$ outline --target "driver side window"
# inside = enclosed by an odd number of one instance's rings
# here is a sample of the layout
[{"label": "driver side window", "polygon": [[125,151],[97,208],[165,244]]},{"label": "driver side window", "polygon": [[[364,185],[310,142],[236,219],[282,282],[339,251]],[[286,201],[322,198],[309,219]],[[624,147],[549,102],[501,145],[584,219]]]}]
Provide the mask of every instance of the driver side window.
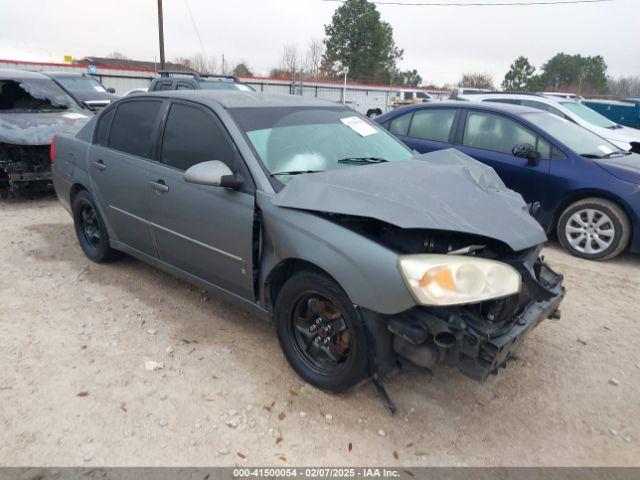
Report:
[{"label": "driver side window", "polygon": [[551,151],[550,145],[516,122],[503,116],[490,113],[469,111],[467,115],[462,144],[465,146],[497,152],[511,155],[514,146],[526,143],[536,147],[541,159],[549,159]]},{"label": "driver side window", "polygon": [[177,103],[171,105],[167,119],[162,142],[162,148],[160,158],[161,163],[183,171],[198,163],[213,160],[219,160],[225,163],[233,170],[234,166],[234,148],[219,125],[209,115],[199,108]]}]

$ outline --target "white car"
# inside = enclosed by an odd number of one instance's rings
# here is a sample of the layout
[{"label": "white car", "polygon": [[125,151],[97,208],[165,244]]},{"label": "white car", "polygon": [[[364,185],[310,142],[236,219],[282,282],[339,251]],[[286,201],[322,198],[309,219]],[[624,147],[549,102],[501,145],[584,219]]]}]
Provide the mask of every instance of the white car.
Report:
[{"label": "white car", "polygon": [[551,98],[536,94],[521,94],[491,93],[489,94],[475,94],[459,98],[462,100],[516,104],[548,111],[577,124],[589,130],[624,150],[640,153],[640,130],[619,125],[579,102],[574,100],[556,97]]},{"label": "white car", "polygon": [[580,101],[584,99],[585,98],[574,93],[556,92],[541,92],[542,95],[551,98],[559,98],[568,99],[576,101]]},{"label": "white car", "polygon": [[134,88],[124,93],[123,97],[130,96],[128,95],[142,93],[147,93],[149,89],[145,88]]}]

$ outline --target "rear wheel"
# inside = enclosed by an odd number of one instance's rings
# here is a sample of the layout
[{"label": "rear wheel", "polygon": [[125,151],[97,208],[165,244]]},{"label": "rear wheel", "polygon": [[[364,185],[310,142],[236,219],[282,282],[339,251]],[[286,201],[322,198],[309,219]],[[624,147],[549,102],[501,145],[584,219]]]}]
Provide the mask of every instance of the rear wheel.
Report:
[{"label": "rear wheel", "polygon": [[275,307],[276,330],[281,347],[287,359],[295,371],[306,381],[319,388],[333,392],[344,392],[354,387],[368,376],[368,359],[367,338],[358,313],[344,291],[331,278],[316,272],[308,271],[295,274],[284,284],[277,297]]},{"label": "rear wheel", "polygon": [[624,211],[617,205],[611,201],[598,198],[589,198],[575,202],[571,205],[561,214],[557,228],[557,234],[561,245],[573,255],[579,257],[592,260],[605,260],[613,258],[622,252],[626,247],[629,241],[631,231],[629,221]]},{"label": "rear wheel", "polygon": [[77,193],[73,200],[72,209],[75,229],[77,238],[82,249],[86,256],[91,260],[98,263],[106,262],[116,258],[118,253],[110,247],[108,233],[105,225],[92,197],[88,192],[83,190]]},{"label": "rear wheel", "polygon": [[368,110],[366,116],[372,119],[382,114],[382,111],[379,109],[372,109]]}]

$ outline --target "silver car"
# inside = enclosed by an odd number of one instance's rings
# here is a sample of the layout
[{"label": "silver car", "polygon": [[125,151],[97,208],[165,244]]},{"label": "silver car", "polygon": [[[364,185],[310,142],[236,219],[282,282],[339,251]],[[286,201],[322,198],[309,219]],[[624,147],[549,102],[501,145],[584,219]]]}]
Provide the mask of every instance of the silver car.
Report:
[{"label": "silver car", "polygon": [[173,91],[137,95],[121,99],[105,109],[75,137],[59,136],[55,140],[54,183],[58,197],[73,217],[78,240],[87,257],[97,262],[114,260],[122,251],[228,299],[273,322],[285,357],[302,378],[321,389],[342,393],[370,377],[386,399],[381,380],[407,361],[427,369],[443,361],[480,381],[506,363],[528,332],[546,318],[555,316],[564,294],[561,276],[553,272],[539,256],[546,237],[519,194],[507,189],[492,169],[453,149],[418,157],[383,129],[343,105],[293,96],[227,91]]}]

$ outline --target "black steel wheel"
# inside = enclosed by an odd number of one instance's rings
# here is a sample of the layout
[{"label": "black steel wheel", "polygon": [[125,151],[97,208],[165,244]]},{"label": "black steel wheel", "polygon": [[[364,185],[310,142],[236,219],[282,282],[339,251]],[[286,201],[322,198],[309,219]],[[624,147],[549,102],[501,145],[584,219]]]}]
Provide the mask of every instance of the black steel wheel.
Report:
[{"label": "black steel wheel", "polygon": [[351,332],[341,311],[329,300],[316,292],[311,291],[303,293],[296,302],[290,320],[292,324],[289,329],[292,341],[298,353],[309,367],[319,372],[334,368],[346,362],[350,352]]},{"label": "black steel wheel", "polygon": [[289,362],[299,375],[308,382],[319,388],[334,392],[342,392],[351,389],[367,377],[368,369],[367,338],[358,313],[344,291],[334,281],[322,274],[312,271],[305,271],[292,276],[283,286],[276,300],[275,311],[276,328],[282,349]]},{"label": "black steel wheel", "polygon": [[107,230],[93,199],[89,193],[83,190],[77,193],[73,200],[72,209],[75,229],[77,238],[82,249],[86,256],[91,260],[98,263],[106,262],[113,259],[117,256],[117,252],[110,247],[108,234]]}]

